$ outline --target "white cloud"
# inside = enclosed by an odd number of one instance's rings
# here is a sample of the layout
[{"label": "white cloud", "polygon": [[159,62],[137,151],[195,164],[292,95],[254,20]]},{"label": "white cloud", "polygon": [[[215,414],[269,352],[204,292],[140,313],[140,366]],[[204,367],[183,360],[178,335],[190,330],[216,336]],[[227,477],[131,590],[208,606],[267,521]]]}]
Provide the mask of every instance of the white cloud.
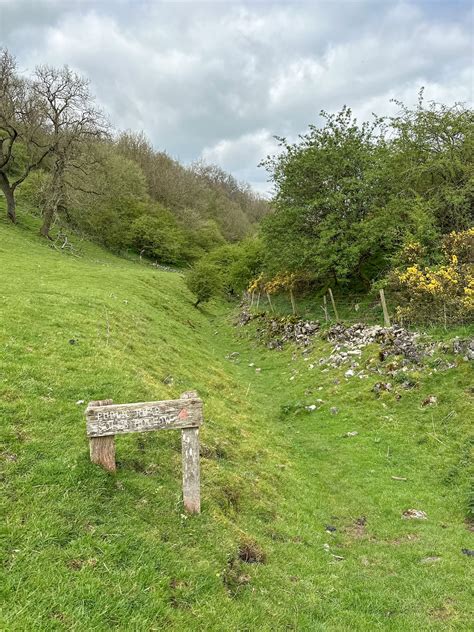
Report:
[{"label": "white cloud", "polygon": [[319,109],[334,110],[347,103],[363,119],[373,112],[390,113],[392,96],[414,103],[420,86],[425,84],[427,98],[448,102],[472,100],[472,10],[467,0],[438,3],[422,0],[400,2],[361,0],[312,3],[188,2],[170,3],[135,0],[106,1],[56,0],[0,0],[0,40],[16,54],[22,68],[32,69],[36,63],[67,64],[90,77],[93,90],[117,127],[144,130],[156,146],[187,162],[203,156],[265,191],[266,173],[255,165],[267,154],[276,150],[273,134],[295,137],[316,119]]},{"label": "white cloud", "polygon": [[263,158],[278,151],[278,143],[269,131],[264,128],[253,133],[244,134],[236,139],[222,139],[212,146],[204,148],[200,156],[204,161],[218,164],[224,169],[234,174],[237,179],[249,182],[258,192],[263,193],[267,192],[269,188],[265,179],[254,180],[256,168]]}]

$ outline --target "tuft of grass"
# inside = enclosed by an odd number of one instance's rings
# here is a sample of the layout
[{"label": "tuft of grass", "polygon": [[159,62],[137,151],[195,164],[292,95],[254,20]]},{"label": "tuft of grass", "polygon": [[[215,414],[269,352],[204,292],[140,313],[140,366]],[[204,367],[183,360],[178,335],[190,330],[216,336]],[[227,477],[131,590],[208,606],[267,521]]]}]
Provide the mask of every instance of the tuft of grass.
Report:
[{"label": "tuft of grass", "polygon": [[[440,371],[433,364],[410,376],[417,387],[377,397],[372,390],[380,375],[364,380],[344,378],[344,368],[326,370],[316,362],[331,346],[319,339],[306,357],[290,346],[279,352],[262,348],[249,328],[232,328],[229,306],[215,303],[204,311],[194,309],[181,276],[115,257],[91,243],[82,242],[80,259],[52,249],[34,233],[36,220],[20,214],[19,228],[0,221],[0,443],[2,523],[0,592],[3,606],[0,627],[6,630],[309,630],[468,630],[471,625],[471,558],[461,552],[474,546],[467,513],[472,462],[470,421],[472,368],[458,358],[456,368]],[[182,512],[180,436],[176,431],[117,437],[117,475],[108,474],[89,462],[84,413],[88,400],[111,398],[117,403],[172,398],[189,389],[197,389],[205,403],[205,423],[201,431],[202,515],[189,517]],[[411,508],[426,511],[427,520],[404,520],[401,513]],[[423,407],[421,403],[434,394],[438,404]],[[239,363],[225,358],[237,350]],[[321,399],[314,411],[305,409]]]}]

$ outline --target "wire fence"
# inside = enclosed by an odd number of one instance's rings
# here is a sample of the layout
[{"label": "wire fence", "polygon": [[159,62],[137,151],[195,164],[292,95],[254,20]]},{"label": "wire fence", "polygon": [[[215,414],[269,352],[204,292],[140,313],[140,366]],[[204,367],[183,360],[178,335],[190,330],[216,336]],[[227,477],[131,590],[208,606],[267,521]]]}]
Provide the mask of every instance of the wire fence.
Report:
[{"label": "wire fence", "polygon": [[295,316],[309,320],[317,320],[323,323],[332,324],[336,322],[343,322],[347,324],[362,323],[368,325],[373,325],[377,324],[387,326],[397,324],[407,327],[415,327],[420,325],[426,327],[441,327],[445,329],[454,326],[474,326],[472,319],[459,313],[459,308],[446,304],[433,305],[429,310],[417,310],[415,319],[405,319],[397,314],[397,308],[401,303],[396,294],[390,294],[383,290],[366,294],[334,294],[330,289],[326,294],[315,296],[307,295],[300,297],[284,293],[270,296],[264,292],[247,295],[246,300],[248,306],[251,311],[278,316]]}]

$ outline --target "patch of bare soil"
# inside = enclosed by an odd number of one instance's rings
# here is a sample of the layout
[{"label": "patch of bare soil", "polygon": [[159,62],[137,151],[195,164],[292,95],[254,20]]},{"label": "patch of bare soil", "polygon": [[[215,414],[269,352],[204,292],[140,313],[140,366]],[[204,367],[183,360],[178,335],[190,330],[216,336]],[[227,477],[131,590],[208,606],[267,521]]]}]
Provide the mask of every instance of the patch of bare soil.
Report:
[{"label": "patch of bare soil", "polygon": [[345,533],[354,539],[361,539],[367,535],[366,530],[366,526],[367,522],[365,516],[363,516],[358,518],[350,525],[345,528]]},{"label": "patch of bare soil", "polygon": [[249,540],[245,540],[240,544],[238,552],[238,557],[241,561],[252,564],[253,563],[266,563],[266,555],[262,548],[255,542]]},{"label": "patch of bare soil", "polygon": [[454,600],[448,597],[442,605],[429,611],[432,618],[440,620],[446,620],[453,617],[456,613],[454,605]]},{"label": "patch of bare soil", "polygon": [[398,538],[388,541],[389,544],[397,546],[400,545],[409,543],[413,543],[419,541],[420,537],[418,534],[406,534]]}]

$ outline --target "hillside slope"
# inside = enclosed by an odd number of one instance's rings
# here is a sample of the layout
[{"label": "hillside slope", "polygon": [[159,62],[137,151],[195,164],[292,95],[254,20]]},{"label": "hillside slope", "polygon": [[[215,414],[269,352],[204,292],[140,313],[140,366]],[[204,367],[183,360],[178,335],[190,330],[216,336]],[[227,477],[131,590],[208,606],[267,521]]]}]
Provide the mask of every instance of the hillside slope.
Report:
[{"label": "hillside slope", "polygon": [[[288,348],[279,353],[262,348],[251,334],[231,327],[226,307],[215,305],[207,311],[196,310],[179,274],[162,272],[114,257],[87,243],[81,259],[53,250],[28,230],[0,223],[0,333],[1,355],[0,393],[3,524],[1,593],[4,606],[0,628],[8,630],[346,630],[469,629],[472,559],[461,550],[474,548],[473,535],[466,524],[469,462],[470,369],[466,362],[447,372],[426,371],[418,376],[418,386],[397,401],[392,397],[376,398],[371,389],[376,378],[365,381],[344,380],[344,369],[308,371],[308,363],[327,353],[329,344],[318,340],[310,357]],[[177,432],[124,436],[117,440],[118,473],[111,476],[89,463],[83,410],[90,399],[112,398],[117,403],[176,397],[189,388],[198,390],[205,403],[205,425],[202,431],[202,515],[183,516],[180,495],[180,438]],[[427,512],[427,521],[402,520],[401,513],[411,507]],[[420,407],[420,402],[434,392],[439,400],[437,407]],[[318,410],[304,410],[316,397],[324,400]],[[236,350],[241,354],[234,363],[225,357]]]},{"label": "hillside slope", "polygon": [[[112,625],[124,629],[150,629],[157,625],[194,621],[187,608],[213,594],[210,611],[227,608],[228,598],[217,572],[222,569],[259,512],[264,516],[272,493],[259,463],[270,459],[263,429],[253,433],[253,406],[233,376],[223,343],[207,315],[195,310],[180,275],[158,271],[118,259],[86,243],[84,257],[78,259],[53,250],[27,231],[1,224],[1,362],[0,405],[6,512],[3,595],[7,599],[2,628],[11,629],[105,629]],[[205,402],[205,428],[202,432],[203,455],[203,515],[197,519],[182,517],[180,435],[176,432],[126,436],[117,441],[118,476],[111,477],[89,463],[83,410],[89,400],[111,397],[118,403],[173,398],[190,389],[197,389]],[[204,607],[202,616],[212,620]]]}]

